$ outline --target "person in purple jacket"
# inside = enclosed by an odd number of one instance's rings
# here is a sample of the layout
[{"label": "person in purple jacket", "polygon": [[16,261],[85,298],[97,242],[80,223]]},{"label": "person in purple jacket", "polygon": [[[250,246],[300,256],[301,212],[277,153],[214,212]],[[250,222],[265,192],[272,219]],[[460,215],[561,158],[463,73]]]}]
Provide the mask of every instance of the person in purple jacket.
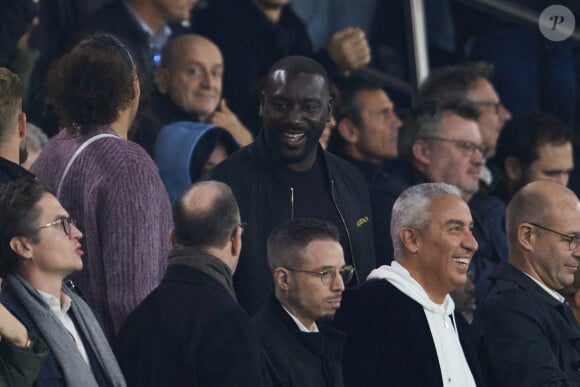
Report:
[{"label": "person in purple jacket", "polygon": [[56,63],[50,71],[46,82],[48,94],[63,128],[48,144],[32,168],[37,177],[52,186],[58,198],[68,210],[86,236],[85,249],[85,271],[73,275],[87,300],[100,315],[109,339],[113,338],[128,314],[159,282],[165,270],[164,254],[170,247],[168,235],[172,224],[169,200],[154,163],[139,145],[126,140],[128,130],[136,114],[140,93],[139,82],[131,55],[120,41],[109,35],[95,35],[84,40]]}]

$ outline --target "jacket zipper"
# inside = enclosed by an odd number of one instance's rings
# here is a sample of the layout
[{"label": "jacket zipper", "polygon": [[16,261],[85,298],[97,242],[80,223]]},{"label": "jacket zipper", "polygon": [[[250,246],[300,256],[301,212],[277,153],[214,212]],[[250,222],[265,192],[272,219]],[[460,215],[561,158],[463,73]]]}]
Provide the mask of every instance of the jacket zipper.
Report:
[{"label": "jacket zipper", "polygon": [[290,194],[291,192],[290,199],[291,211],[291,215],[290,219],[293,220],[294,220],[294,188],[292,187],[290,187]]},{"label": "jacket zipper", "polygon": [[[331,196],[334,204],[338,212],[342,222],[346,231],[352,261],[355,268],[356,269],[357,267],[355,260],[355,256],[352,247],[352,245],[350,233],[344,218],[335,198],[334,187],[334,181],[335,180],[331,179]],[[355,274],[357,281],[357,283],[361,283],[359,279],[359,275],[357,271],[357,270],[355,270]]]}]

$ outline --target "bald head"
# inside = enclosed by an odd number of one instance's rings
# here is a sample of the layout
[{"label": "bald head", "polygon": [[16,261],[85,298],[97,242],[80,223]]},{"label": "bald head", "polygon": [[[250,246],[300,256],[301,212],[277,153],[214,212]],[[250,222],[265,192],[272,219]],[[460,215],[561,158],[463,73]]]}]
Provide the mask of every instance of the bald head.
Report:
[{"label": "bald head", "polygon": [[232,192],[228,185],[215,181],[207,181],[194,184],[191,188],[180,196],[175,203],[173,209],[174,227],[176,240],[178,244],[201,248],[206,247],[223,248],[231,238],[233,232],[240,223],[239,208]]},{"label": "bald head", "polygon": [[555,182],[546,180],[540,180],[531,183],[525,186],[513,196],[507,208],[506,217],[506,228],[508,240],[516,241],[517,235],[517,230],[520,224],[525,223],[535,223],[545,225],[552,224],[576,209],[580,207],[577,196],[570,190],[564,186]]},{"label": "bald head", "polygon": [[266,87],[271,86],[272,82],[279,78],[283,74],[304,74],[317,75],[323,78],[324,82],[324,91],[327,98],[329,95],[329,80],[328,75],[324,67],[314,60],[303,56],[288,56],[276,62],[270,69],[268,75],[268,81]]},{"label": "bald head", "polygon": [[156,84],[161,94],[168,95],[173,102],[186,112],[195,114],[201,119],[214,111],[217,107],[221,98],[222,82],[224,68],[223,57],[218,47],[210,40],[202,36],[194,34],[184,34],[169,40],[163,48],[160,68],[156,71]]}]

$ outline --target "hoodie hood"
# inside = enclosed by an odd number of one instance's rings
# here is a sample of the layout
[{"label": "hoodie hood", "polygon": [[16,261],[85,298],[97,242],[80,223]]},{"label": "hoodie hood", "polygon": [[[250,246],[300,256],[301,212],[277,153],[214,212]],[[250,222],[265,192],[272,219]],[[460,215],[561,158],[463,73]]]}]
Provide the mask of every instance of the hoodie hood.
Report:
[{"label": "hoodie hood", "polygon": [[384,265],[377,268],[372,271],[367,278],[367,280],[374,279],[383,279],[387,281],[409,297],[421,305],[430,312],[439,315],[449,315],[453,313],[455,305],[452,298],[447,294],[442,304],[438,304],[432,301],[422,287],[399,262],[394,261],[389,265]]}]

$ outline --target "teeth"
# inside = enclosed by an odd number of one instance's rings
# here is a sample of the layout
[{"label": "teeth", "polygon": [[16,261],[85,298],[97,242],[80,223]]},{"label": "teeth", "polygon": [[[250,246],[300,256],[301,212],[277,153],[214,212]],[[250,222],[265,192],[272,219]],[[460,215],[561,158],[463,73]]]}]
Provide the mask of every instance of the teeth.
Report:
[{"label": "teeth", "polygon": [[468,265],[470,263],[470,259],[466,258],[453,258],[453,262],[454,261],[457,263]]},{"label": "teeth", "polygon": [[295,140],[297,140],[303,137],[304,135],[304,133],[296,133],[298,134],[290,133],[284,133],[284,135],[290,139]]}]

